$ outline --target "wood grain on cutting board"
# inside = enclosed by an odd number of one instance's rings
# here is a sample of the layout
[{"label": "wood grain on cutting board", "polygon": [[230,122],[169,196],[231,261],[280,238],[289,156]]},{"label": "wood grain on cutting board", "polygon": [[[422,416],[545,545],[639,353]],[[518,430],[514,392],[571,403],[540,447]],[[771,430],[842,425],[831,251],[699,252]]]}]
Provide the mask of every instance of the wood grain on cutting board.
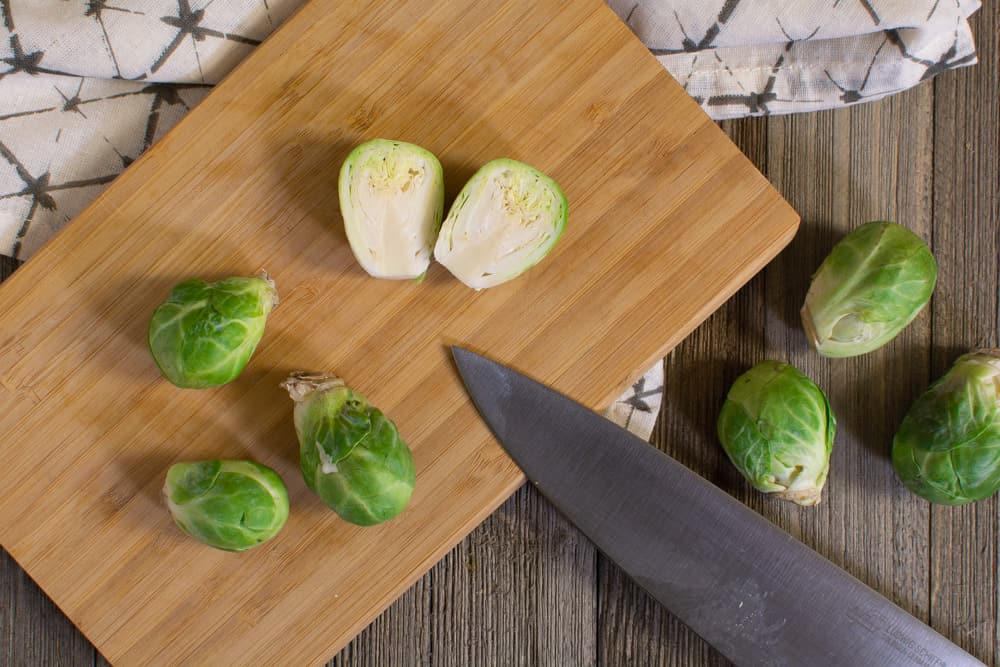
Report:
[{"label": "wood grain on cutting board", "polygon": [[[3,545],[111,661],[117,664],[307,664],[327,659],[515,489],[523,479],[477,418],[450,361],[446,345],[459,343],[499,359],[599,409],[718,306],[789,241],[798,223],[794,213],[600,0],[461,3],[438,0],[360,3],[310,2],[77,219],[0,288],[0,485],[0,535]],[[371,279],[355,264],[343,233],[336,196],[336,172],[351,146],[375,136],[412,141],[440,156],[450,197],[482,163],[501,155],[530,162],[562,183],[570,203],[570,220],[562,240],[544,262],[513,282],[477,294],[434,265],[422,284]],[[418,471],[414,501],[399,519],[361,529],[341,521],[307,490],[298,470],[290,401],[277,383],[298,369],[336,371],[394,419],[413,449]],[[237,382],[211,391],[179,390],[160,378],[144,345],[148,317],[173,284],[189,277],[218,278],[265,269],[276,279],[281,299],[256,355]],[[173,461],[249,457],[278,469],[288,484],[293,514],[275,540],[242,555],[218,552],[184,537],[173,525],[158,496],[166,470]]]}]

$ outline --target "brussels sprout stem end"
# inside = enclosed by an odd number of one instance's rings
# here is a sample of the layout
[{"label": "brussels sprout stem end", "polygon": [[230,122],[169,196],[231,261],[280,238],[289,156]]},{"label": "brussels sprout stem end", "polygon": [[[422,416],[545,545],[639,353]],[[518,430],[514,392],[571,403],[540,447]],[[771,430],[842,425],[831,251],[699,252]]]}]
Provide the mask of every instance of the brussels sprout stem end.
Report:
[{"label": "brussels sprout stem end", "polygon": [[822,487],[808,487],[810,488],[792,489],[774,494],[776,498],[793,502],[801,506],[815,506],[821,502]]},{"label": "brussels sprout stem end", "polygon": [[818,350],[820,346],[820,342],[817,333],[813,324],[813,320],[811,311],[807,302],[802,308],[800,312],[803,327],[809,343],[813,348]]},{"label": "brussels sprout stem end", "polygon": [[279,298],[275,282],[269,275],[266,270],[262,269],[257,275],[267,283],[271,287],[272,293],[272,310],[279,305]]},{"label": "brussels sprout stem end", "polygon": [[337,376],[325,373],[311,373],[299,371],[291,373],[290,377],[279,385],[286,389],[294,402],[301,402],[308,396],[314,392],[324,392],[337,387],[345,387],[344,381]]}]

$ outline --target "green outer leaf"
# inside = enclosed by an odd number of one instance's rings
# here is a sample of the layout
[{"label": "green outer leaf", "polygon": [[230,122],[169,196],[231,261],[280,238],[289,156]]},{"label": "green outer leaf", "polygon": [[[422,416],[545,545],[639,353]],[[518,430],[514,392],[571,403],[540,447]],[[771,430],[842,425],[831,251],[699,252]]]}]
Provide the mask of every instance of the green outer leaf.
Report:
[{"label": "green outer leaf", "polygon": [[177,386],[184,388],[206,388],[226,384],[239,376],[262,338],[267,318],[277,300],[277,294],[272,281],[264,275],[251,277],[234,277],[212,283],[196,280],[185,281],[175,286],[167,300],[153,312],[148,331],[148,345],[154,360],[164,377]]},{"label": "green outer leaf", "polygon": [[[344,161],[339,174],[338,193],[341,212],[347,237],[355,258],[370,275],[381,278],[421,280],[431,260],[434,245],[442,222],[444,202],[444,186],[443,169],[437,157],[429,151],[417,145],[396,140],[374,139],[356,146]],[[415,160],[422,162],[429,170],[423,177],[429,179],[428,188],[432,191],[428,209],[411,208],[406,222],[418,228],[416,238],[412,227],[393,228],[391,223],[402,223],[383,210],[374,212],[357,209],[354,195],[358,177],[367,174],[376,174],[388,184],[401,180],[406,182],[406,172],[400,170]],[[365,240],[364,227],[371,222],[370,214],[378,215],[378,223],[385,225],[384,244],[392,244],[395,248],[374,247]],[[383,261],[396,249],[406,249],[404,264],[387,267],[371,253],[377,253]],[[407,197],[407,192],[384,189],[382,195],[388,203],[393,197]]]},{"label": "green outer leaf", "polygon": [[179,504],[186,503],[208,492],[214,485],[222,469],[222,463],[219,459],[192,464],[175,464],[168,471],[167,482],[170,492],[169,497],[172,502]]},{"label": "green outer leaf", "polygon": [[893,440],[892,461],[897,474],[910,491],[931,502],[950,505],[963,504],[990,497],[1000,489],[1000,350],[980,350],[959,357],[950,369],[927,389],[910,407]]},{"label": "green outer leaf", "polygon": [[[465,185],[458,195],[442,225],[434,252],[435,259],[468,286],[477,289],[492,287],[511,280],[540,262],[551,250],[564,232],[568,216],[568,204],[565,194],[556,181],[530,165],[507,158],[500,158],[491,161],[479,169]],[[475,262],[471,266],[455,258],[470,244],[457,227],[464,210],[475,205],[481,198],[490,194],[496,175],[507,175],[510,193],[504,200],[510,208],[516,208],[521,215],[521,223],[502,232],[498,244],[509,240],[515,231],[539,225],[524,217],[530,214],[544,214],[550,226],[543,231],[541,240],[538,244],[527,245],[502,254],[503,261],[483,263]],[[514,257],[517,261],[512,265],[504,264]]]},{"label": "green outer leaf", "polygon": [[284,384],[295,401],[294,422],[300,445],[300,464],[306,485],[343,519],[361,526],[375,525],[395,517],[407,506],[415,486],[415,467],[410,449],[402,439],[395,424],[363,397],[332,376],[293,374]]},{"label": "green outer leaf", "polygon": [[272,469],[251,461],[211,461],[175,464],[169,469],[163,492],[175,522],[185,533],[214,548],[230,551],[242,551],[256,546],[274,537],[284,525],[289,513],[289,502],[286,488],[280,476]]},{"label": "green outer leaf", "polygon": [[727,455],[740,472],[756,489],[805,505],[818,503],[828,473],[830,456],[835,435],[836,421],[825,395],[812,381],[791,365],[777,361],[764,361],[747,371],[734,382],[720,412],[717,424],[718,437]]},{"label": "green outer leaf", "polygon": [[844,357],[860,355],[877,349],[896,337],[928,303],[936,283],[937,267],[934,257],[922,239],[897,223],[880,221],[867,223],[854,230],[837,244],[814,275],[802,311],[803,324],[812,343],[821,355],[829,357]]}]

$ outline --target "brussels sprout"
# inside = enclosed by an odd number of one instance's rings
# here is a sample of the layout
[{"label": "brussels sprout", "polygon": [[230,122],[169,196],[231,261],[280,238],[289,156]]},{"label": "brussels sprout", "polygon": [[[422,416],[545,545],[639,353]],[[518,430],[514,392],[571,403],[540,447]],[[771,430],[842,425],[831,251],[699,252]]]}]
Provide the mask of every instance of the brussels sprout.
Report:
[{"label": "brussels sprout", "polygon": [[211,461],[174,464],[168,471],[163,493],[175,522],[185,533],[210,546],[226,551],[242,551],[256,546],[274,537],[282,528],[289,514],[289,502],[286,487],[278,474],[268,467],[249,461]]},{"label": "brussels sprout", "polygon": [[339,200],[346,233],[353,253],[366,272],[375,277],[394,279],[418,278],[426,272],[442,218],[444,193],[442,168],[436,156],[418,146],[397,141],[375,139],[357,146],[349,155],[342,166],[339,179]]},{"label": "brussels sprout", "polygon": [[873,351],[896,337],[928,303],[936,283],[937,267],[934,257],[922,239],[900,225],[890,222],[870,222],[853,231],[837,244],[814,275],[801,312],[803,326],[812,344],[821,355],[829,357],[850,357]]},{"label": "brussels sprout", "polygon": [[443,224],[434,251],[435,259],[466,285],[478,290],[499,285],[519,275],[543,259],[559,238],[565,227],[568,211],[566,197],[556,182],[531,166],[509,159],[497,159],[486,164],[473,176],[458,195]]},{"label": "brussels sprout", "polygon": [[410,450],[399,434],[396,425],[370,404],[366,398],[348,388],[340,378],[324,374],[293,373],[283,384],[294,401],[294,422],[300,445],[300,464],[306,485],[343,519],[361,526],[374,525],[393,518],[403,510],[409,502],[415,483],[415,468]]},{"label": "brussels sprout", "polygon": [[976,351],[959,357],[947,373],[931,385],[911,406],[894,438],[892,452],[892,461],[897,474],[910,491],[931,502],[952,505],[964,504],[989,497],[1000,489],[1000,349]]},{"label": "brussels sprout", "polygon": [[232,277],[213,283],[191,280],[176,285],[167,300],[154,311],[148,330],[148,344],[153,357],[163,376],[180,388],[206,388],[226,384],[239,376],[262,337],[267,317],[277,302],[277,293],[273,281],[264,272],[258,277]]},{"label": "brussels sprout", "polygon": [[720,413],[717,424],[718,436],[730,460],[757,490],[806,506],[818,504],[827,475],[836,425],[835,417],[822,390],[793,366],[779,361],[764,361],[737,378],[730,390]]}]

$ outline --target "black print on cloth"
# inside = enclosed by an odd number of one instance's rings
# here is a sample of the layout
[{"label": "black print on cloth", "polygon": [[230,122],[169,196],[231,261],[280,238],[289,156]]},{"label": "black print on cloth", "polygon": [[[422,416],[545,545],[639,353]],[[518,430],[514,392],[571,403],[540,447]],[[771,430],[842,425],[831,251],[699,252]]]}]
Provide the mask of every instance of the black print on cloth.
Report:
[{"label": "black print on cloth", "polygon": [[13,29],[13,24],[9,4],[10,0],[0,0],[0,19],[4,28],[5,28],[9,31]]},{"label": "black print on cloth", "polygon": [[104,21],[104,12],[124,12],[138,15],[142,15],[145,13],[136,11],[123,7],[111,6],[104,0],[87,0],[84,16],[91,17],[99,23],[102,32],[104,43],[115,67],[116,77],[122,78],[122,75],[107,28]]},{"label": "black print on cloth", "polygon": [[880,54],[885,46],[889,41],[888,36],[880,45],[871,58],[860,86],[856,89],[852,89],[845,86],[838,82],[828,70],[824,69],[824,73],[830,81],[842,93],[839,99],[845,104],[853,104],[866,98],[864,92],[869,82],[872,70]]},{"label": "black print on cloth", "polygon": [[178,0],[178,12],[176,16],[164,16],[159,18],[162,22],[173,27],[177,28],[177,34],[165,48],[150,68],[150,72],[155,74],[175,51],[182,41],[190,37],[193,42],[194,49],[198,62],[200,75],[204,81],[204,74],[201,70],[200,58],[198,55],[197,42],[204,41],[209,37],[227,40],[252,46],[258,45],[260,41],[239,35],[225,33],[221,31],[202,26],[201,23],[205,17],[205,9],[192,11],[188,0]]},{"label": "black print on cloth", "polygon": [[925,67],[924,71],[920,77],[921,81],[927,80],[944,71],[975,62],[975,53],[969,53],[959,56],[960,40],[959,29],[955,33],[954,40],[945,52],[935,61],[915,56],[908,51],[900,31],[896,30],[890,30],[886,33],[889,39],[897,47],[904,58]]},{"label": "black print on cloth", "polygon": [[60,72],[42,67],[41,62],[44,54],[40,51],[25,53],[16,34],[11,34],[9,40],[11,55],[0,59],[0,61],[9,67],[8,71],[0,72],[0,79],[12,74],[23,72],[30,75],[36,75],[41,73],[60,74]]},{"label": "black print on cloth", "polygon": [[[650,415],[659,409],[659,405],[662,398],[663,386],[662,379],[655,376],[652,371],[634,383],[629,391],[616,402],[628,408],[625,418],[624,426],[628,429],[637,410]],[[647,388],[647,383],[651,384],[659,380],[654,388]]]},{"label": "black print on cloth", "polygon": [[47,171],[36,177],[31,174],[9,150],[4,144],[0,142],[0,156],[14,167],[16,173],[23,183],[23,187],[20,191],[4,195],[3,198],[19,196],[29,197],[31,201],[29,208],[16,235],[12,253],[16,258],[20,249],[20,245],[38,207],[54,212],[57,208],[56,202],[52,195],[55,191],[102,184],[110,182],[117,174],[57,184],[50,183],[50,175]]},{"label": "black print on cloth", "polygon": [[[674,53],[699,51],[713,46],[713,41],[718,35],[723,25],[728,21],[741,0],[725,0],[725,4],[719,12],[715,22],[706,29],[702,37],[696,42],[689,36],[680,17],[675,10],[674,16],[684,37],[680,49],[672,48],[658,48],[650,45],[650,51],[655,55],[660,55]],[[629,13],[629,19],[639,6],[638,2]],[[628,24],[628,17],[625,23]]]}]

